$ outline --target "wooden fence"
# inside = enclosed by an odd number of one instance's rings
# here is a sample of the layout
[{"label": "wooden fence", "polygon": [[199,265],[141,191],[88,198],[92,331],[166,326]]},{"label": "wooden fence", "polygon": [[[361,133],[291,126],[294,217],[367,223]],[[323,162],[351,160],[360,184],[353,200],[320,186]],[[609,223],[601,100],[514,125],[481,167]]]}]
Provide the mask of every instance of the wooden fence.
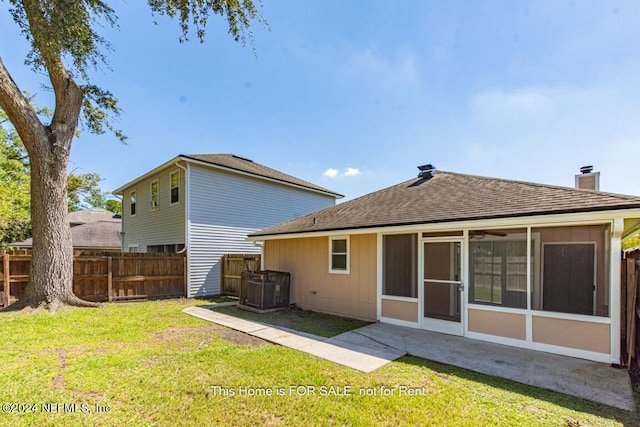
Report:
[{"label": "wooden fence", "polygon": [[253,271],[260,270],[261,262],[261,258],[260,254],[226,254],[221,259],[220,277],[221,291],[224,294],[234,296],[239,296],[241,281],[241,274],[243,270],[248,270]]},{"label": "wooden fence", "polygon": [[[74,253],[73,278],[73,289],[75,294],[82,299],[93,301],[110,301],[134,299],[154,299],[186,296],[186,257],[182,254],[146,253],[94,252],[83,251]],[[6,306],[19,299],[23,294],[28,278],[31,259],[30,253],[25,251],[0,251],[0,264],[0,305]]]},{"label": "wooden fence", "polygon": [[640,294],[640,250],[635,251],[626,253],[622,263],[622,298],[623,304],[621,328],[625,339],[627,359],[622,361],[630,368],[634,359],[640,368],[640,329],[638,324],[640,321]]}]

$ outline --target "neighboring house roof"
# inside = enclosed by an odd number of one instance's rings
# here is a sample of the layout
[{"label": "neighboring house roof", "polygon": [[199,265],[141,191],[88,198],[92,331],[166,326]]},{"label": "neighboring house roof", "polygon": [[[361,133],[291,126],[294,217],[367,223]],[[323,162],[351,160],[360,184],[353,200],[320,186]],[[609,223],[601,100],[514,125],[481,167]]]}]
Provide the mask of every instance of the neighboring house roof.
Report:
[{"label": "neighboring house roof", "polygon": [[[109,221],[98,221],[79,225],[71,227],[71,234],[74,249],[111,249],[120,250],[121,246],[121,220],[111,220]],[[25,248],[32,248],[32,237],[21,242],[11,243],[10,246]]]},{"label": "neighboring house roof", "polygon": [[102,208],[91,208],[68,213],[68,221],[72,226],[81,224],[94,222],[99,221],[110,221],[118,218],[113,217],[117,215],[115,213]]},{"label": "neighboring house roof", "polygon": [[129,187],[164,168],[176,163],[178,161],[192,162],[206,165],[215,168],[229,170],[251,175],[257,177],[279,182],[288,185],[305,188],[316,192],[320,192],[338,198],[345,197],[340,194],[325,188],[292,176],[244,158],[231,154],[193,154],[187,155],[181,154],[175,158],[113,191],[116,194],[122,194],[125,188]]},{"label": "neighboring house roof", "polygon": [[640,197],[623,195],[571,188],[438,171],[429,179],[416,178],[335,206],[282,223],[251,234],[251,237],[390,226],[433,223],[540,215],[640,208]]}]

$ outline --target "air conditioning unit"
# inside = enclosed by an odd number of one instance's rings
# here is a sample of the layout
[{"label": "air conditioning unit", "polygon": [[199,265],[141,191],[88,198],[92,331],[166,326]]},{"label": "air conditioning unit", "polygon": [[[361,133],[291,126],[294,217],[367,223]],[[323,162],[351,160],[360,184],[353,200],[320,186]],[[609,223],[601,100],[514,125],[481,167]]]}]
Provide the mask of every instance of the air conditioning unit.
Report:
[{"label": "air conditioning unit", "polygon": [[263,311],[289,307],[290,274],[286,272],[272,271],[250,271],[244,270],[241,276],[241,283],[239,295],[239,307],[249,309],[253,311]]}]

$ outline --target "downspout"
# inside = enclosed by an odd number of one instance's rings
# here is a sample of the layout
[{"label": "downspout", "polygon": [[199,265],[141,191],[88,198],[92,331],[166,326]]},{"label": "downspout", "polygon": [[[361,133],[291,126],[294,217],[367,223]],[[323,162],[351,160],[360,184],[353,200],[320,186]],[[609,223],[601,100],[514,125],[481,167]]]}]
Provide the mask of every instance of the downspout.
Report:
[{"label": "downspout", "polygon": [[121,228],[119,234],[119,235],[121,239],[121,252],[125,252],[124,247],[125,249],[125,241],[124,222],[125,224],[124,215],[124,194],[123,192],[122,197],[116,194],[111,193],[115,198],[120,199],[121,205],[121,212],[120,216],[121,222]]},{"label": "downspout", "polygon": [[176,162],[175,166],[181,169],[185,172],[185,186],[184,195],[185,217],[185,247],[177,253],[181,254],[186,252],[186,278],[187,282],[185,285],[187,291],[186,293],[186,297],[190,297],[189,293],[191,276],[190,275],[190,199],[188,196],[188,192],[190,188],[190,172],[188,162],[186,167]]},{"label": "downspout", "polygon": [[253,243],[255,247],[260,247],[260,252],[261,256],[260,260],[261,260],[260,270],[263,271],[265,270],[265,254],[264,241],[254,241]]}]

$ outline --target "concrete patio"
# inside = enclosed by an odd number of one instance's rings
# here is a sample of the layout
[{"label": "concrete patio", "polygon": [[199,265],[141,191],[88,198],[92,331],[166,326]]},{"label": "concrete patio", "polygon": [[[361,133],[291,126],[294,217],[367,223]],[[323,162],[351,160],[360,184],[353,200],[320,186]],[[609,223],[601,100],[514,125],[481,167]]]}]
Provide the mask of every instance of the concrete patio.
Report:
[{"label": "concrete patio", "polygon": [[213,311],[205,306],[185,308],[185,313],[241,331],[277,344],[296,349],[365,372],[370,372],[405,355],[410,355],[538,387],[579,397],[628,411],[636,411],[629,376],[626,370],[613,368],[606,364],[542,352],[528,350],[443,334],[381,323],[376,323],[329,338],[322,337],[242,319]]}]

